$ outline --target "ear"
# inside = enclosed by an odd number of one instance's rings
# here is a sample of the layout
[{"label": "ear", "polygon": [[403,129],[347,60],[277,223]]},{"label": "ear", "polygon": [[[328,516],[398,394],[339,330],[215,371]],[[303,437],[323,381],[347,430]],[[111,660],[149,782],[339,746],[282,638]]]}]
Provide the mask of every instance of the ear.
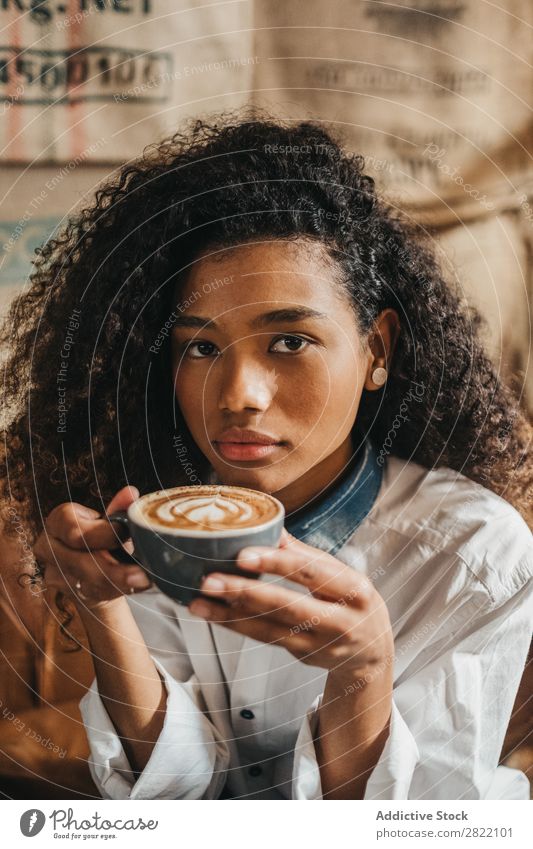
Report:
[{"label": "ear", "polygon": [[380,313],[368,338],[369,354],[369,361],[364,386],[367,391],[375,391],[381,388],[386,380],[386,374],[382,371],[375,376],[381,376],[381,381],[377,382],[372,377],[376,369],[389,371],[400,330],[400,322],[397,312],[391,308],[387,308]]}]

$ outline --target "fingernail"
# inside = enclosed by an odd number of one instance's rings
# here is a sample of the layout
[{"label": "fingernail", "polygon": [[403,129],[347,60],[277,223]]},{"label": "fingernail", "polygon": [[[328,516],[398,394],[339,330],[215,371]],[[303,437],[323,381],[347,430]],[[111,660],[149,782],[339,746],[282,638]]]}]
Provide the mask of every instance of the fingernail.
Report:
[{"label": "fingernail", "polygon": [[201,589],[204,590],[204,589],[211,590],[223,590],[225,587],[224,582],[220,579],[213,577],[209,576],[202,582]]},{"label": "fingernail", "polygon": [[81,505],[76,505],[76,513],[82,517],[90,519],[95,519],[100,518],[100,514],[95,510],[86,507]]},{"label": "fingernail", "polygon": [[239,553],[237,560],[237,563],[243,566],[252,568],[259,565],[261,561],[261,553],[255,549],[248,548]]},{"label": "fingernail", "polygon": [[202,617],[206,617],[209,615],[210,609],[208,605],[204,602],[199,600],[194,600],[189,607],[190,611],[194,614]]},{"label": "fingernail", "polygon": [[143,572],[137,572],[132,574],[131,574],[126,578],[126,582],[128,586],[137,588],[142,587],[150,585],[149,584],[147,577]]}]

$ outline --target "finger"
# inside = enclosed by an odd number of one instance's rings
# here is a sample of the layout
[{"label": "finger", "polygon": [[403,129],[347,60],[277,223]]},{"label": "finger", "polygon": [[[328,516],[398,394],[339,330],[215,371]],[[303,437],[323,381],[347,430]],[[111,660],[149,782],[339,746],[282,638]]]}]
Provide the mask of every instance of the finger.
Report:
[{"label": "finger", "polygon": [[[64,515],[68,518],[71,517],[76,521],[85,519],[92,520],[98,520],[103,518],[101,513],[93,509],[74,502],[66,502],[60,505],[52,511],[49,518],[53,516],[54,523],[57,517]],[[106,514],[121,510],[125,510],[134,501],[139,497],[139,491],[135,486],[127,485],[117,492],[110,502],[106,510]],[[65,508],[72,508],[70,511]]]},{"label": "finger", "polygon": [[348,566],[325,552],[307,545],[293,537],[284,548],[277,548],[256,546],[242,549],[237,558],[237,564],[243,569],[276,574],[307,587],[315,594],[334,600],[344,599],[348,604],[366,606],[374,591],[373,586],[367,577],[353,568]]},{"label": "finger", "polygon": [[122,510],[126,510],[130,505],[132,503],[139,498],[139,491],[135,486],[128,485],[118,491],[109,503],[106,509],[107,514]]},{"label": "finger", "polygon": [[67,546],[61,541],[49,535],[41,534],[34,547],[34,552],[39,559],[54,565],[66,580],[71,574],[77,580],[83,581],[87,587],[98,585],[123,592],[129,592],[130,588],[145,589],[151,585],[150,579],[140,567],[121,565],[105,550],[86,552],[77,551]]},{"label": "finger", "polygon": [[[106,508],[105,515],[106,517],[115,512],[127,510],[131,503],[139,498],[140,492],[135,486],[128,485],[117,492]],[[131,562],[131,557],[129,557],[133,550],[133,545],[131,542],[127,528],[121,523],[112,523],[112,527],[117,537],[118,545],[112,547],[113,554],[122,562],[126,563]]]},{"label": "finger", "polygon": [[71,548],[80,550],[101,549],[112,549],[120,546],[122,540],[116,524],[112,525],[106,518],[102,518],[100,514],[74,502],[66,502],[53,509],[45,522],[45,531]]},{"label": "finger", "polygon": [[278,548],[279,547],[284,548],[292,541],[296,541],[296,537],[290,534],[284,526],[282,530]]},{"label": "finger", "polygon": [[271,643],[286,648],[298,658],[308,656],[313,650],[311,639],[309,635],[291,632],[290,628],[281,625],[265,617],[257,618],[240,615],[233,609],[219,603],[202,599],[194,599],[189,606],[190,612],[216,624],[220,624],[228,629],[265,643]]},{"label": "finger", "polygon": [[40,558],[39,562],[42,567],[42,577],[41,586],[39,592],[46,592],[49,588],[60,589],[67,592],[70,589],[65,574],[59,571],[57,564],[51,561]]},{"label": "finger", "polygon": [[[325,637],[338,636],[354,627],[354,613],[352,609],[349,614],[347,609],[334,601],[319,601],[309,594],[293,591],[275,583],[259,581],[220,573],[211,573],[203,582],[200,589],[212,599],[224,601],[234,609],[238,609],[250,616],[268,616],[271,621],[289,627],[294,634],[303,631],[320,631]],[[214,586],[213,582],[221,583],[222,587]]]}]

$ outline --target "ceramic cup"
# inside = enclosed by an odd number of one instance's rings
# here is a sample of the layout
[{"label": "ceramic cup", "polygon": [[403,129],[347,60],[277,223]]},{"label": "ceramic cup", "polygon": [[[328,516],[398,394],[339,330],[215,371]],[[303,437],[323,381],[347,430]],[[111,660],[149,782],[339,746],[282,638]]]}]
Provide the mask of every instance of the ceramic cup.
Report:
[{"label": "ceramic cup", "polygon": [[[127,511],[116,512],[108,516],[109,521],[118,523],[127,528],[134,545],[133,561],[140,564],[160,590],[185,606],[201,594],[199,589],[204,575],[215,571],[257,578],[259,574],[240,569],[234,560],[243,548],[256,545],[277,547],[284,524],[285,512],[283,504],[271,495],[246,488],[221,485],[198,485],[177,487],[144,495],[131,504]],[[236,497],[237,502],[247,501],[253,509],[266,498],[270,503],[266,505],[269,518],[251,526],[239,527],[237,519],[234,527],[199,529],[189,522],[189,527],[172,527],[172,515],[165,516],[167,523],[150,518],[148,510],[155,504],[162,504],[168,514],[167,505],[181,504],[185,496],[188,502],[211,491]]]}]

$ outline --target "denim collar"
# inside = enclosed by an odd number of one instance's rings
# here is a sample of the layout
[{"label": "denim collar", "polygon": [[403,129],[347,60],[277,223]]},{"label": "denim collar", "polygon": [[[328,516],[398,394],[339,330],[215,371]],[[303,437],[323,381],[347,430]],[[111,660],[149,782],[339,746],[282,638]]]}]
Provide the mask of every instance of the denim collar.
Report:
[{"label": "denim collar", "polygon": [[[296,511],[294,515],[286,516],[284,526],[293,536],[309,545],[334,555],[343,546],[370,511],[375,501],[381,485],[383,469],[378,462],[378,455],[372,443],[367,439],[342,476],[327,494],[314,504]],[[220,482],[212,469],[206,482],[213,485]]]},{"label": "denim collar", "polygon": [[376,499],[382,481],[382,466],[377,462],[378,456],[371,442],[367,438],[355,460],[330,492],[320,501],[306,509],[296,511],[294,518],[289,515],[285,521],[285,527],[293,536],[311,546],[325,551],[333,555],[343,546],[370,511]]}]

